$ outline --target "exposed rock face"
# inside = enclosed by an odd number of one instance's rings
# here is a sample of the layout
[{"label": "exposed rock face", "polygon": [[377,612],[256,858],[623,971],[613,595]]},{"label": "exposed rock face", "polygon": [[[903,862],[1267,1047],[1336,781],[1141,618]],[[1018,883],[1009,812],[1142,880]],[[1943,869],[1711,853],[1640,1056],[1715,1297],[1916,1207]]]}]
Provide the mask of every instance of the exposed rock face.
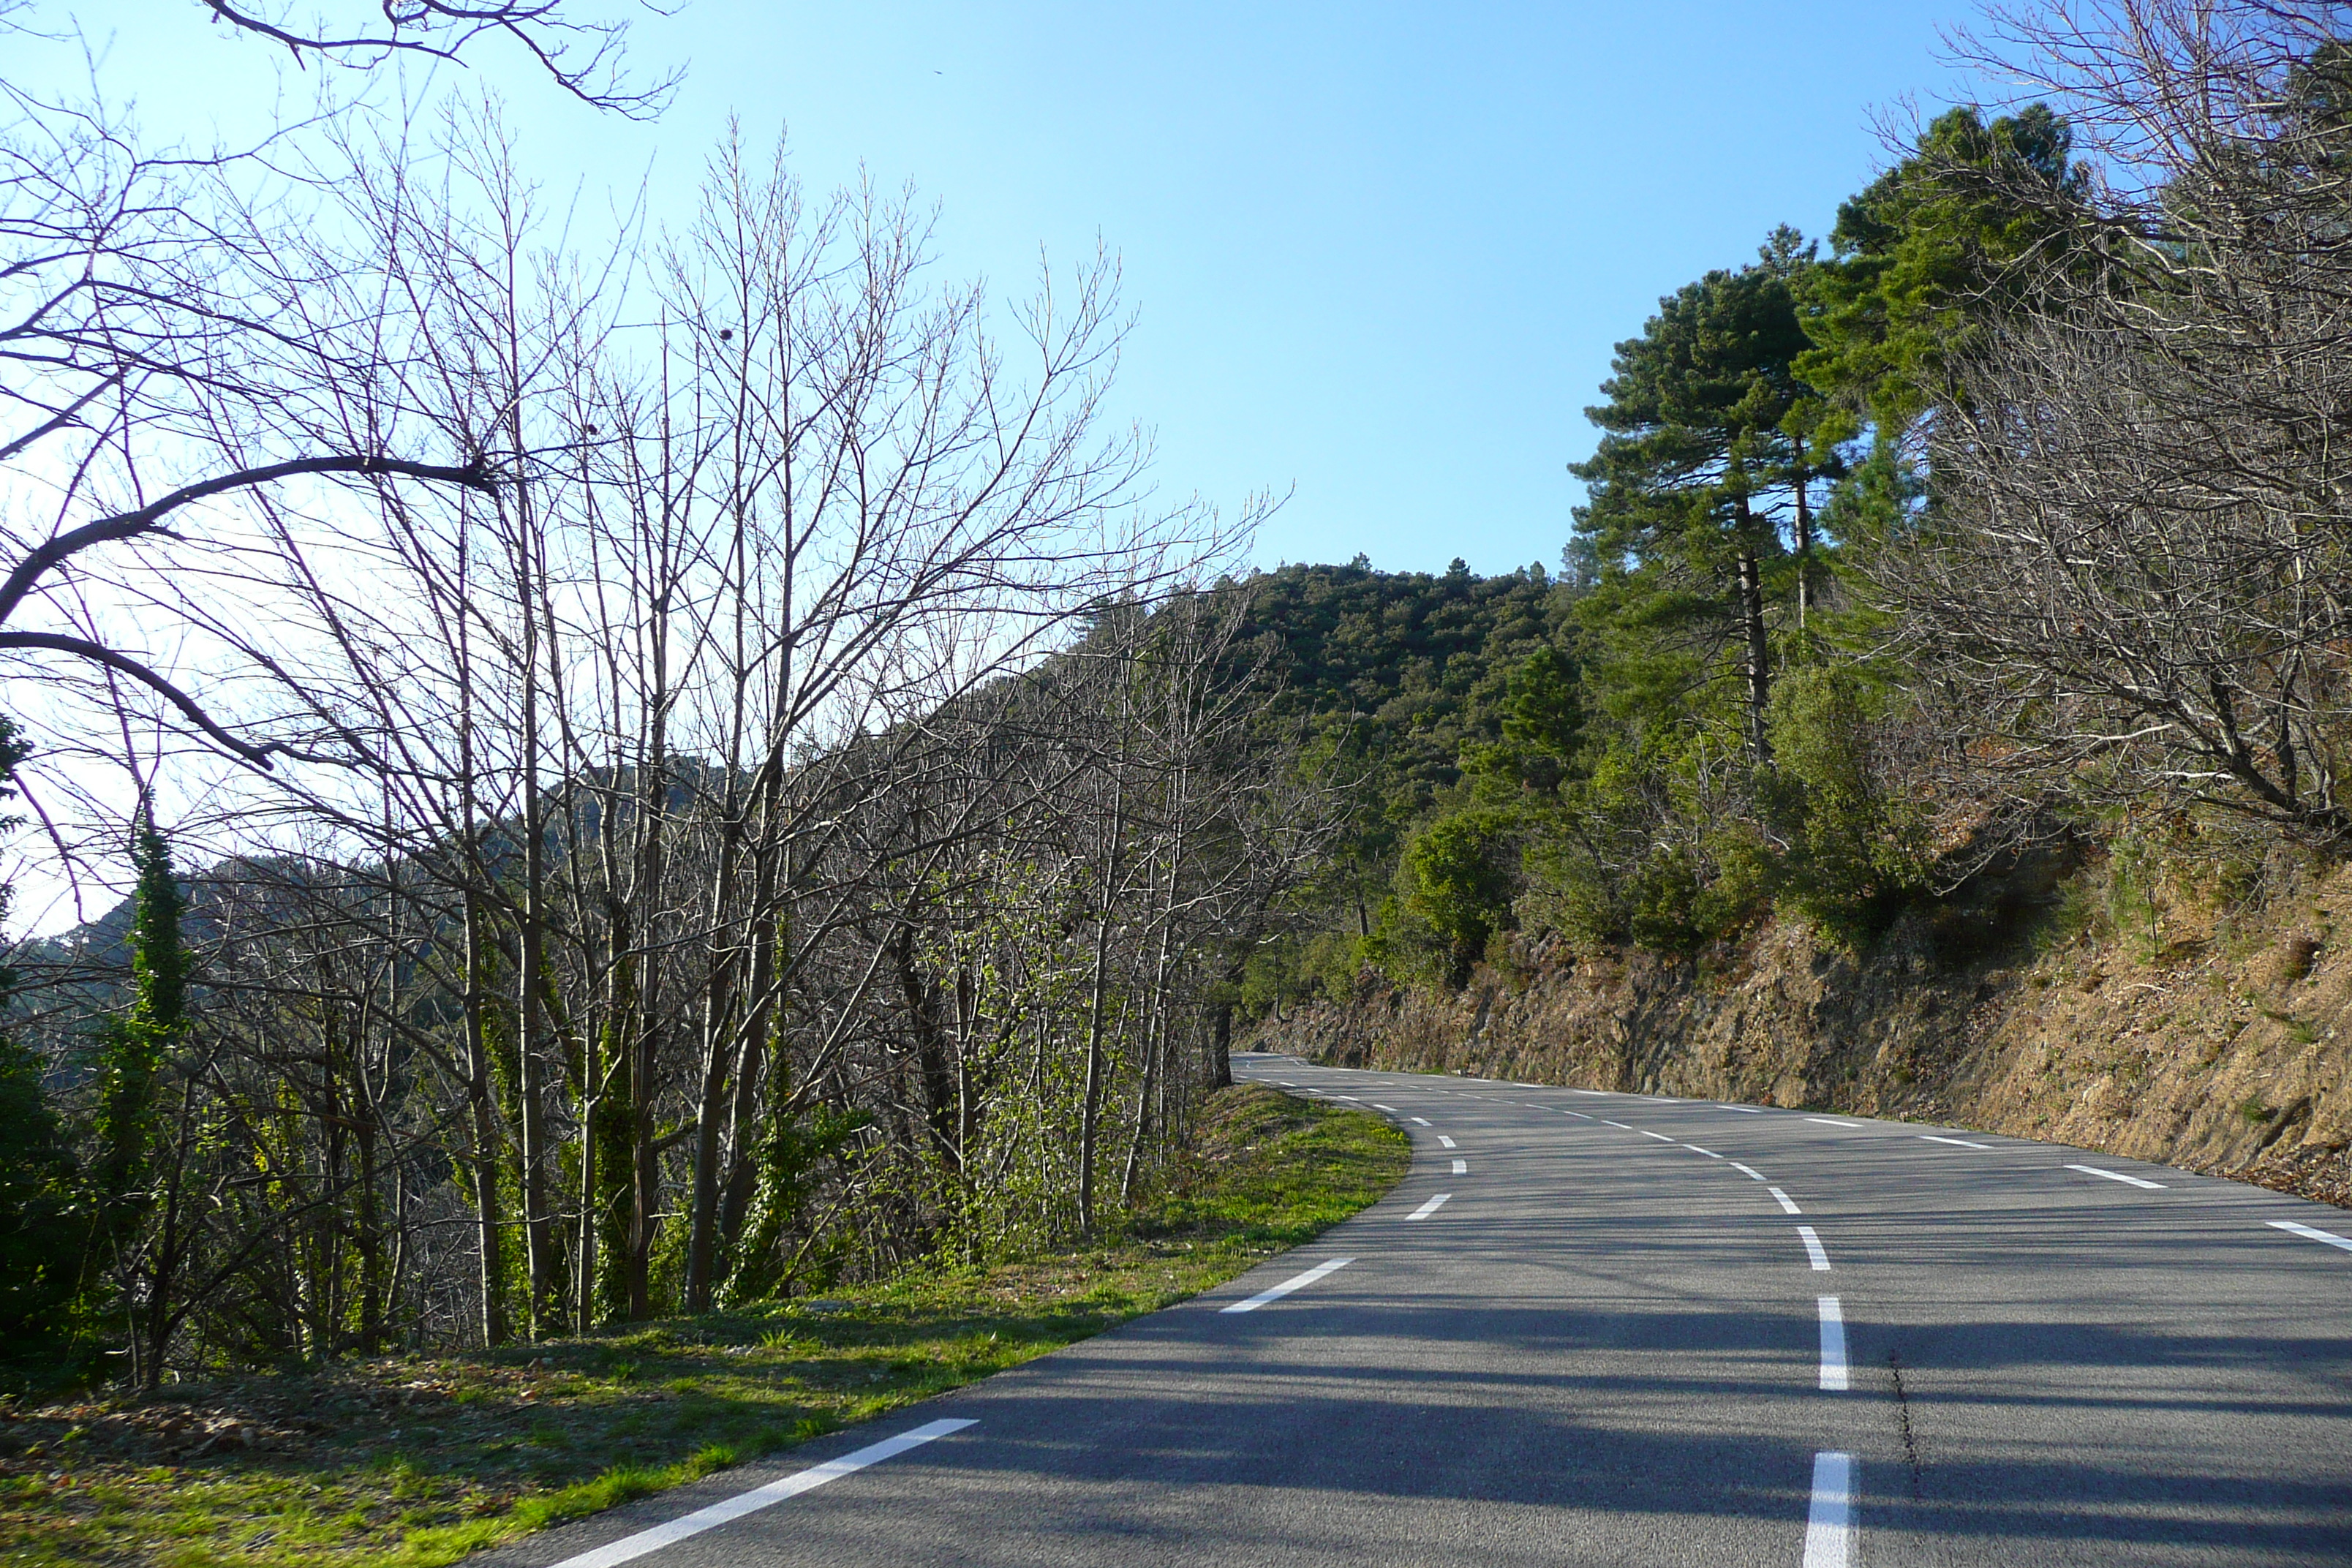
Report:
[{"label": "exposed rock face", "polygon": [[2182,937],[2176,919],[2160,951],[2145,938],[2082,936],[2040,948],[2021,937],[2008,951],[1953,958],[1954,931],[1911,920],[1861,959],[1832,949],[1792,922],[1769,925],[1713,965],[1662,960],[1640,952],[1593,958],[1538,950],[1478,971],[1459,994],[1367,984],[1349,1005],[1306,1006],[1258,1025],[1252,1043],[1336,1064],[1446,1072],[1895,1117],[2028,1136],[2250,1179],[2332,1202],[2352,1204],[2352,1082],[2343,1030],[2352,1024],[2352,952],[2331,943],[2334,910],[2352,911],[2351,869],[2258,917]]}]

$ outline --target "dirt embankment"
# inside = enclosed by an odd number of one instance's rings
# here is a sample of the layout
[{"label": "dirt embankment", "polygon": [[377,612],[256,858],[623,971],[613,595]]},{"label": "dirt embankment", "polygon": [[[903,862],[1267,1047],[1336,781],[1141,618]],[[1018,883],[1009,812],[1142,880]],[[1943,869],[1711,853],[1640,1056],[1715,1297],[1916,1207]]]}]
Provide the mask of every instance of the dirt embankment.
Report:
[{"label": "dirt embankment", "polygon": [[2101,920],[2069,936],[2060,917],[1980,911],[1908,919],[1866,956],[1841,953],[1793,923],[1773,923],[1712,963],[1664,961],[1640,952],[1594,957],[1538,949],[1478,970],[1460,993],[1365,986],[1349,1005],[1298,1007],[1258,1026],[1251,1043],[1338,1065],[1469,1074],[1617,1090],[1722,1099],[1924,1121],[2042,1139],[2224,1174],[2352,1207],[2352,867],[2252,911],[2215,919],[2192,908],[2170,909],[2127,934]]}]

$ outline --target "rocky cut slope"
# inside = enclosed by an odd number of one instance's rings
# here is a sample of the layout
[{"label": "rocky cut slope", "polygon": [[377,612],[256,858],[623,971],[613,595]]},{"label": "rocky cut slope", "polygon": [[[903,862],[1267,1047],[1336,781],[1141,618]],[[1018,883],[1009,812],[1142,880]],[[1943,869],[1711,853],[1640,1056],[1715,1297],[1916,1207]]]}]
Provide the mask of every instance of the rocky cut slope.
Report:
[{"label": "rocky cut slope", "polygon": [[2332,941],[2339,916],[2352,917],[2352,867],[2271,893],[2259,909],[2216,913],[2189,899],[2147,902],[2146,925],[2082,912],[2114,885],[2101,865],[2011,879],[1991,901],[1910,915],[1865,956],[1835,951],[1797,923],[1777,921],[1709,962],[1670,961],[1637,952],[1579,957],[1554,944],[1517,945],[1457,992],[1391,985],[1368,973],[1349,1002],[1295,1007],[1257,1026],[1251,1043],[1335,1065],[1472,1074],[1570,1086],[1729,1100],[1914,1120],[2029,1136],[2245,1179],[2352,1207],[2352,1086],[2346,1028],[2352,1026],[2352,948]]}]

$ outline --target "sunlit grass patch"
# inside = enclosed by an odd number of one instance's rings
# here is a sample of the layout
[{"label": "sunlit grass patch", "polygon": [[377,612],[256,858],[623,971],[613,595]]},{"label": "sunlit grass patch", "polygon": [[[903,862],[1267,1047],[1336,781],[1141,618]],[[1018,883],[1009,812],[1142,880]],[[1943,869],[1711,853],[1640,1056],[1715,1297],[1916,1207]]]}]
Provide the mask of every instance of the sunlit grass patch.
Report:
[{"label": "sunlit grass patch", "polygon": [[0,1566],[44,1568],[140,1563],[165,1568],[338,1568],[362,1563],[435,1568],[478,1549],[710,1474],[954,1388],[1214,1286],[1366,1206],[1402,1175],[1411,1159],[1405,1137],[1369,1114],[1295,1100],[1260,1086],[1239,1086],[1209,1098],[1196,1153],[1157,1196],[1091,1244],[979,1266],[918,1271],[882,1285],[830,1289],[821,1308],[791,1301],[467,1356],[393,1358],[299,1373],[174,1385],[157,1402],[107,1400],[26,1410],[0,1404]]}]

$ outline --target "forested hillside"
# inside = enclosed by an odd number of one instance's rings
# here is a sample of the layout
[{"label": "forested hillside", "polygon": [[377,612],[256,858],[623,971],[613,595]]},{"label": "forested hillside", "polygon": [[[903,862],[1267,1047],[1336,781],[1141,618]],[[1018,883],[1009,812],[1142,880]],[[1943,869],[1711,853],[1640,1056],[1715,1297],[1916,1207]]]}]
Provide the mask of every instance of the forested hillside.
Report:
[{"label": "forested hillside", "polygon": [[[2072,1134],[2230,1166],[2276,1148],[2338,1160],[2352,1134],[2333,1003],[2300,992],[2330,929],[2326,890],[2346,853],[2347,638],[2340,420],[2352,264],[2342,225],[2347,51],[2318,9],[2234,7],[2225,46],[2156,8],[2120,6],[2116,32],[2056,13],[2023,16],[2001,59],[2050,96],[2000,113],[1951,109],[1842,208],[1825,246],[1782,227],[1750,259],[1681,286],[1618,352],[1590,416],[1601,434],[1542,624],[1499,612],[1427,724],[1368,761],[1347,886],[1254,963],[1251,1005],[1323,1009],[1263,1036],[1370,1059],[1575,1073],[1606,1084],[1978,1114],[2028,1131],[2062,1122],[2090,1080],[2150,1121],[2074,1124]],[[1294,701],[1339,729],[1356,719],[1357,643],[1339,622],[1304,617]],[[2006,992],[2061,981],[2107,998],[2097,1026]],[[1426,580],[1393,579],[1402,624],[1418,625]],[[2143,994],[2172,998],[2151,1026]]]}]

